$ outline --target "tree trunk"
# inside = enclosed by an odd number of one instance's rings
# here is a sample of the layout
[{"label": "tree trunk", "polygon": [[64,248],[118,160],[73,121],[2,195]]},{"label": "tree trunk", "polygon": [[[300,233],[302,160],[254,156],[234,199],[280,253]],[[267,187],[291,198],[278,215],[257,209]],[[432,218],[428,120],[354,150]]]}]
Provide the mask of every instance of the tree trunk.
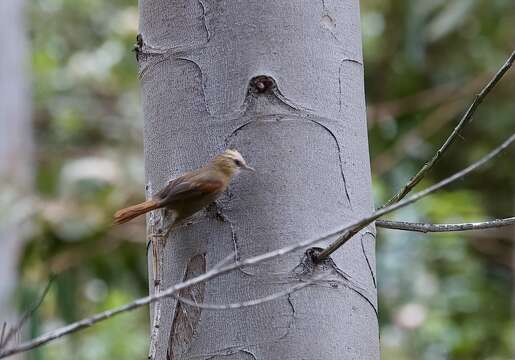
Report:
[{"label": "tree trunk", "polygon": [[0,262],[0,327],[5,320],[11,325],[15,314],[11,296],[17,282],[17,268],[19,256],[22,246],[22,240],[20,232],[20,225],[24,215],[30,209],[25,201],[30,193],[32,182],[32,145],[30,109],[30,97],[26,75],[29,70],[26,58],[27,54],[25,32],[25,25],[23,13],[24,1],[16,0],[1,0],[0,5],[0,13],[2,17],[0,24],[0,34],[2,34],[2,56],[0,56],[0,195],[0,253],[5,255]]},{"label": "tree trunk", "polygon": [[[204,272],[235,251],[235,258],[245,258],[326,234],[338,226],[368,214],[373,210],[365,114],[359,9],[358,0],[286,1],[258,0],[238,1],[158,1],[140,0],[141,34],[138,49],[145,127],[145,150],[147,190],[151,195],[164,186],[169,179],[201,165],[226,148],[237,148],[258,172],[238,177],[218,202],[186,226],[171,233],[165,243],[157,237],[155,251],[164,256],[159,283],[149,285],[153,292]],[[170,298],[153,307],[153,336],[156,346],[151,345],[150,358],[162,359],[379,359],[374,247],[375,230],[368,227],[322,264],[317,266],[302,251],[231,273],[179,294],[195,302],[224,304],[258,298],[289,288],[316,276],[316,282],[301,290],[274,301],[251,307],[221,311],[209,311],[181,304]],[[165,213],[157,212],[149,216],[149,233],[165,232]]]}]

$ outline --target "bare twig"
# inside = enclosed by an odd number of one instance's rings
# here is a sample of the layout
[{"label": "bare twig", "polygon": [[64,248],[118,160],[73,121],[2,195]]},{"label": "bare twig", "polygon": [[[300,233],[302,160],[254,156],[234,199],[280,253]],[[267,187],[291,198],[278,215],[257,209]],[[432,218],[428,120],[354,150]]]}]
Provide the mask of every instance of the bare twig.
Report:
[{"label": "bare twig", "polygon": [[408,113],[416,112],[451,102],[459,101],[474,92],[479,91],[485,81],[491,77],[491,74],[485,72],[469,80],[465,83],[453,82],[438,85],[431,88],[424,89],[412,94],[392,100],[370,104],[367,108],[367,123],[369,127],[373,127],[379,124],[389,122],[402,115]]},{"label": "bare twig", "polygon": [[454,142],[459,135],[459,133],[471,120],[476,110],[483,100],[496,85],[503,76],[510,68],[515,60],[515,51],[513,51],[505,63],[475,98],[474,100],[450,135],[443,144],[437,151],[430,161],[426,162],[420,170],[403,186],[399,192],[382,206],[385,207],[395,203],[402,199],[423,179],[425,175],[437,162],[445,152]]},{"label": "bare twig", "polygon": [[254,306],[262,304],[268,302],[276,300],[282,297],[287,296],[300,290],[314,283],[325,276],[320,276],[315,279],[299,284],[285,290],[278,292],[272,294],[267,296],[246,301],[232,303],[226,304],[215,304],[199,303],[178,295],[174,293],[173,297],[185,304],[191,306],[209,310],[222,310],[237,309],[241,308]]},{"label": "bare twig", "polygon": [[237,253],[235,252],[237,251],[232,251],[231,253],[219,262],[213,267],[213,270],[218,270],[224,266],[230,263],[235,257]]},{"label": "bare twig", "polygon": [[[178,294],[171,295],[182,303],[190,306],[208,310],[229,310],[250,307],[276,300],[282,297],[290,295],[302,289],[325,279],[332,274],[337,273],[331,270],[330,272],[321,274],[299,284],[282,291],[276,292],[270,295],[246,301],[224,304],[215,304],[199,303],[178,295]],[[349,275],[342,273],[341,276],[345,279],[342,283],[346,286],[356,291],[361,291],[366,290],[357,283],[351,279]]]},{"label": "bare twig", "polygon": [[16,325],[8,330],[6,334],[5,333],[7,323],[5,322],[2,330],[2,334],[0,337],[0,351],[4,348],[21,329],[26,322],[37,310],[40,307],[49,291],[55,278],[52,274],[45,288],[42,293],[35,302],[30,309],[27,310],[19,320]]},{"label": "bare twig", "polygon": [[367,105],[367,124],[369,128],[388,121],[394,121],[395,118],[405,113],[414,112],[433,107],[442,103],[454,100],[464,94],[460,94],[463,87],[456,82],[451,83],[441,84],[431,88],[421,90],[416,93],[403,97],[392,100]]},{"label": "bare twig", "polygon": [[400,230],[426,233],[431,232],[454,232],[471,230],[475,230],[496,228],[513,225],[515,224],[515,217],[508,217],[510,218],[499,219],[488,221],[472,223],[444,224],[415,223],[409,222],[378,220],[375,222],[376,226],[382,228]]},{"label": "bare twig", "polygon": [[[19,353],[33,349],[56,339],[88,327],[117,315],[127,312],[160,300],[164,298],[171,297],[180,290],[190,287],[198,283],[210,280],[237,269],[242,266],[254,265],[292,252],[331,238],[336,235],[343,234],[338,240],[342,239],[350,233],[355,233],[380,217],[413,203],[464,176],[490,160],[508,147],[515,139],[514,133],[504,143],[481,159],[463,170],[421,192],[414,195],[395,204],[376,211],[369,216],[340,227],[319,238],[307,240],[233,263],[222,267],[217,266],[203,274],[172,286],[160,293],[140,298],[119,307],[102,312],[90,317],[68,325],[8,349],[0,353],[0,359]],[[335,243],[324,251],[329,255],[346,241]],[[323,259],[321,252],[317,259]]]},{"label": "bare twig", "polygon": [[372,160],[372,167],[374,176],[379,177],[391,169],[405,157],[415,143],[423,142],[456,118],[463,110],[465,102],[462,98],[456,100],[447,102],[433,111],[420,123],[416,126],[406,131],[398,137],[393,145],[375,156]]},{"label": "bare twig", "polygon": [[137,299],[132,302],[97,314],[91,317],[83,319],[55,330],[43,335],[0,352],[0,359],[5,358],[12,355],[30,350],[64,336],[92,326],[97,323],[103,321],[119,314],[134,310],[138,308],[155,302],[163,298],[170,297],[176,292],[194,285],[201,282],[206,281],[232,270],[236,269],[239,265],[232,265],[233,267],[228,270],[228,265],[224,268],[217,267],[199,276],[175,285],[162,292]]},{"label": "bare twig", "polygon": [[464,169],[428,188],[408,198],[395,203],[394,204],[380,209],[376,211],[370,216],[357,222],[356,225],[345,231],[339,238],[317,255],[318,259],[321,260],[325,259],[361,230],[372,222],[385,215],[399,208],[404,207],[428,195],[461,178],[489,161],[508,147],[515,139],[515,133],[514,133],[498,147],[479,160]]}]

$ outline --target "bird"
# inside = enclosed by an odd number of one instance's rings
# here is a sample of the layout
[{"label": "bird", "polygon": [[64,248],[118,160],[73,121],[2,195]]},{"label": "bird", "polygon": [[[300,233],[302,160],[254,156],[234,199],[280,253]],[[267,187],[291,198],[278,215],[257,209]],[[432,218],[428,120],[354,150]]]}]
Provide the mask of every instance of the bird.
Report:
[{"label": "bird", "polygon": [[186,173],[170,181],[167,185],[148,200],[144,202],[118,210],[114,215],[114,224],[122,224],[153,210],[164,208],[172,211],[173,219],[171,227],[175,227],[215,201],[227,188],[235,176],[243,170],[255,172],[255,168],[249,167],[239,151],[232,149],[228,149],[211,159],[208,164],[198,169]]}]

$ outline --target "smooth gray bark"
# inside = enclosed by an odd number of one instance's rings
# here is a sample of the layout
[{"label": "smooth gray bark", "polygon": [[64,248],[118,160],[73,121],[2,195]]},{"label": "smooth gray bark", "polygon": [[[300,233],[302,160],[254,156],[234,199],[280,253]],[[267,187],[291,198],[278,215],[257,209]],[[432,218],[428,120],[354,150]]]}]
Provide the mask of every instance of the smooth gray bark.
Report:
[{"label": "smooth gray bark", "polygon": [[[239,2],[206,0],[190,1],[140,0],[140,26],[142,38],[138,48],[145,128],[145,156],[148,194],[154,194],[171,178],[202,165],[214,155],[229,147],[238,149],[258,173],[240,175],[223,197],[190,225],[172,233],[161,250],[164,255],[161,289],[211,268],[236,249],[237,257],[244,258],[324,234],[338,225],[367,215],[373,210],[365,113],[359,8],[358,0],[293,1],[253,0]],[[180,294],[197,302],[218,303],[237,302],[264,296],[298,284],[316,273],[328,275],[324,280],[279,300],[249,308],[223,311],[209,311],[182,305],[172,298],[162,302],[155,355],[159,359],[379,359],[379,349],[374,248],[375,230],[371,227],[357,235],[324,264],[316,266],[301,252],[273,261],[237,271]],[[150,232],[154,233],[164,222],[161,212],[150,215]]]},{"label": "smooth gray bark", "polygon": [[15,287],[17,279],[17,266],[22,244],[22,240],[20,232],[20,223],[28,208],[25,200],[30,193],[32,182],[32,145],[30,109],[30,94],[28,89],[27,72],[27,44],[25,36],[25,24],[23,16],[24,1],[18,0],[1,0],[0,5],[0,34],[2,34],[2,54],[0,58],[0,207],[0,252],[2,260],[0,262],[0,327],[4,320],[12,326],[15,314],[12,302],[12,292]]}]

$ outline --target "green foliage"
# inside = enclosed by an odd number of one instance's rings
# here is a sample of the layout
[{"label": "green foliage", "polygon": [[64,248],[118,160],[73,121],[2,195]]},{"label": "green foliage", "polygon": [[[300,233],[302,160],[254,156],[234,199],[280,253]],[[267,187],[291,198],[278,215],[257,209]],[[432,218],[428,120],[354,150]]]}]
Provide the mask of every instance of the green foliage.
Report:
[{"label": "green foliage", "polygon": [[[110,228],[112,211],[132,198],[142,198],[143,176],[140,112],[136,63],[131,50],[137,33],[137,9],[134,1],[66,0],[37,0],[29,3],[34,107],[37,145],[37,188],[44,205],[39,209],[21,266],[20,306],[25,309],[52,273],[58,273],[52,290],[30,324],[31,336],[148,293],[143,223],[126,230]],[[446,136],[488,75],[502,64],[515,43],[515,2],[508,0],[462,0],[450,1],[366,0],[361,2],[367,101],[369,110],[370,144],[377,205],[387,199],[427,160]],[[506,233],[494,230],[482,237],[472,234],[428,235],[383,231],[378,234],[378,262],[382,359],[510,359],[514,321],[510,319],[511,274],[506,255],[511,249],[500,251],[499,244],[506,243]],[[513,150],[451,188],[395,215],[399,219],[446,223],[512,215],[513,211]],[[146,354],[149,316],[145,309],[115,318],[86,331],[31,352],[29,359],[142,359]],[[418,188],[428,185],[471,163],[513,131],[515,76],[512,72],[488,98],[462,137]]]},{"label": "green foliage", "polygon": [[[366,87],[369,116],[372,162],[377,204],[382,203],[413,175],[443,141],[489,75],[498,69],[513,49],[515,33],[509,29],[515,20],[515,3],[511,1],[381,1],[369,0],[362,2]],[[438,235],[380,231],[378,235],[378,262],[381,336],[383,359],[509,359],[513,353],[513,321],[510,308],[512,295],[513,267],[509,255],[513,248],[513,230],[493,230],[479,234],[461,233]],[[513,162],[515,151],[511,150],[492,164],[478,171],[452,187],[394,215],[398,219],[427,222],[464,222],[512,215],[515,200]],[[513,125],[515,78],[513,69],[481,107],[474,120],[425,181],[416,188],[422,188],[459,170],[480,157],[514,131]]]}]

